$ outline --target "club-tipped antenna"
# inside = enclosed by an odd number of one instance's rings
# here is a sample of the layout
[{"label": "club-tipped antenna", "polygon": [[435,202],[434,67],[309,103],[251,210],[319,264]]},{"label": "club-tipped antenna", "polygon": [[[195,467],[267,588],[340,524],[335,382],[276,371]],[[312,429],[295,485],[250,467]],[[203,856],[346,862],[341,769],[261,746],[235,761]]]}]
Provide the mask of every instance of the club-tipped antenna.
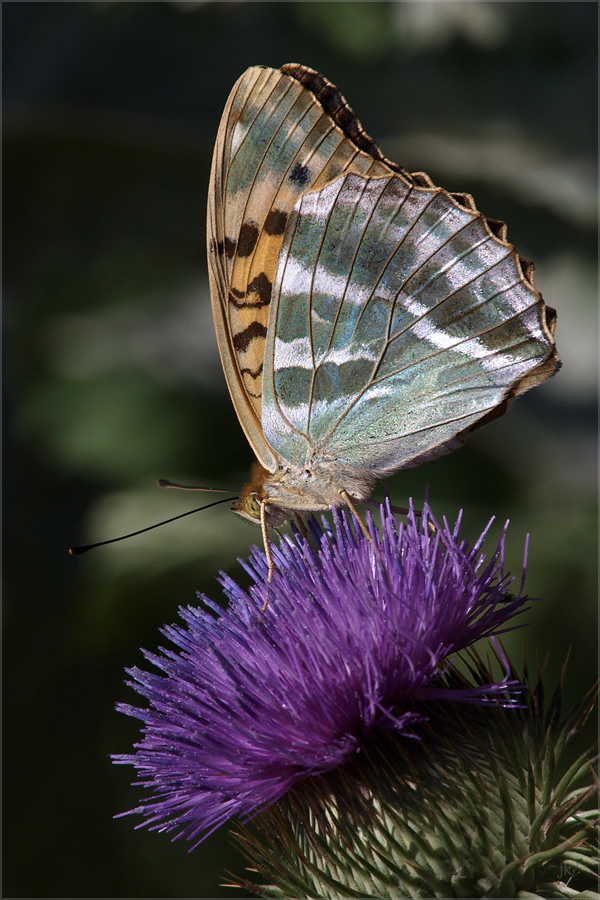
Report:
[{"label": "club-tipped antenna", "polygon": [[69,555],[79,555],[97,547],[126,539],[135,536],[197,512],[210,508],[223,503],[230,502],[237,499],[235,495],[218,500],[206,505],[183,513],[163,521],[131,533],[118,537],[98,542],[92,544],[69,548]]}]

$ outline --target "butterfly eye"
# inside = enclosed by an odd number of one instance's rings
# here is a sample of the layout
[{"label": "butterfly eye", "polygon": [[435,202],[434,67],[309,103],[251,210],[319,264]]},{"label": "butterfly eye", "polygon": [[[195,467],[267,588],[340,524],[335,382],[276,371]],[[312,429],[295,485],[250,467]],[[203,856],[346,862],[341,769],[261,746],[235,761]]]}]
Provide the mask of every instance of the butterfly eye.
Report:
[{"label": "butterfly eye", "polygon": [[247,514],[251,517],[257,519],[261,519],[261,509],[260,504],[256,498],[256,495],[253,493],[247,496],[244,500],[244,509]]}]

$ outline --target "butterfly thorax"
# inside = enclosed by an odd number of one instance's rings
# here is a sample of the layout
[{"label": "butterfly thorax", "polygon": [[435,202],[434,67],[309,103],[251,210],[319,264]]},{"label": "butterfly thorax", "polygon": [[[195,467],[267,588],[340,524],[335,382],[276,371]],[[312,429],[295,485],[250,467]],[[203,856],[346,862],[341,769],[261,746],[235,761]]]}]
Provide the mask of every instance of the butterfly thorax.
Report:
[{"label": "butterfly thorax", "polygon": [[276,527],[282,524],[295,512],[305,513],[323,511],[335,506],[345,506],[343,492],[347,493],[353,501],[360,502],[369,499],[375,478],[369,473],[350,467],[340,467],[339,461],[328,461],[316,460],[310,465],[299,467],[281,464],[275,471],[270,472],[258,463],[254,464],[251,471],[251,481],[245,486],[233,508],[236,513],[251,521],[260,522],[261,514],[261,504],[266,503],[265,514],[267,525]]}]

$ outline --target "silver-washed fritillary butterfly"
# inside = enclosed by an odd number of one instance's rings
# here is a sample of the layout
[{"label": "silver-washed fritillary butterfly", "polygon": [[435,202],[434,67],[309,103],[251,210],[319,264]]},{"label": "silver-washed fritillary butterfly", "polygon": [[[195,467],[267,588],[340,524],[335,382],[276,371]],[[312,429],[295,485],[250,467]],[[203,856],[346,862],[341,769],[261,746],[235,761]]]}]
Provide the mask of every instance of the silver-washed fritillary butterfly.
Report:
[{"label": "silver-washed fritillary butterfly", "polygon": [[234,510],[263,526],[280,524],[294,511],[315,511],[368,499],[376,479],[461,447],[470,430],[503,413],[511,399],[548,378],[560,365],[553,338],[556,316],[533,286],[533,263],[520,257],[506,238],[506,225],[483,217],[468,194],[449,193],[433,184],[425,173],[410,173],[385,158],[336,87],[317,72],[293,63],[278,69],[254,67],[247,70],[233,87],[222,117],[213,158],[208,207],[209,268],[214,319],[225,376],[239,420],[259,461]]}]

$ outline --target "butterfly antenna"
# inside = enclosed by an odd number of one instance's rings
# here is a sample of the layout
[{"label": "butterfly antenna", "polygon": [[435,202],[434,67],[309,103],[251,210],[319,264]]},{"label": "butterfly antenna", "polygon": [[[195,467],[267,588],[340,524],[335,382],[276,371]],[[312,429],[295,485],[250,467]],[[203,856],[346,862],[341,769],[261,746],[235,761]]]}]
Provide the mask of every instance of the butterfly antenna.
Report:
[{"label": "butterfly antenna", "polygon": [[203,487],[189,486],[173,483],[165,479],[161,478],[157,482],[159,487],[164,488],[179,489],[184,490],[209,492],[232,493],[232,491],[227,489],[222,489]]},{"label": "butterfly antenna", "polygon": [[213,507],[217,505],[235,500],[236,496],[221,499],[204,506],[188,511],[168,519],[139,530],[119,537],[98,542],[92,544],[69,548],[69,555],[79,555],[97,547],[126,539],[135,536],[197,512]]}]

